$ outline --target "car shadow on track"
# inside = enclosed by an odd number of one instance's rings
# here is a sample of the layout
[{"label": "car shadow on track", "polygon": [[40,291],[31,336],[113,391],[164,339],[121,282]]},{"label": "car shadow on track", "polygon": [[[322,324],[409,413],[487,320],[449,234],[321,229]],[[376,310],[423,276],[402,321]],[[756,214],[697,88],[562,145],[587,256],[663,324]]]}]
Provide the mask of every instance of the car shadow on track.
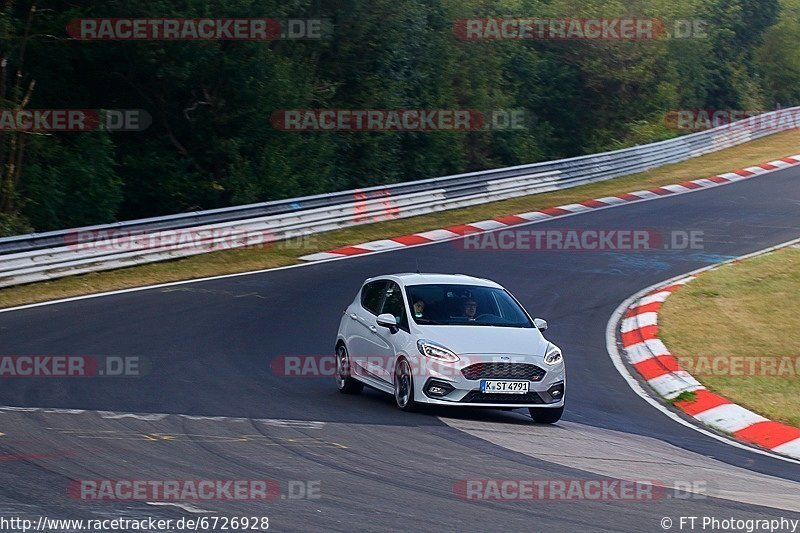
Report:
[{"label": "car shadow on track", "polygon": [[398,409],[392,396],[366,386],[362,393],[356,396],[349,396],[338,394],[339,398],[332,397],[331,401],[338,404],[340,399],[344,399],[348,410],[352,409],[362,415],[373,418],[372,422],[384,425],[443,425],[439,417],[459,420],[516,425],[533,425],[527,410],[523,408],[510,410],[487,408],[457,407],[418,404],[414,412],[403,412]]}]

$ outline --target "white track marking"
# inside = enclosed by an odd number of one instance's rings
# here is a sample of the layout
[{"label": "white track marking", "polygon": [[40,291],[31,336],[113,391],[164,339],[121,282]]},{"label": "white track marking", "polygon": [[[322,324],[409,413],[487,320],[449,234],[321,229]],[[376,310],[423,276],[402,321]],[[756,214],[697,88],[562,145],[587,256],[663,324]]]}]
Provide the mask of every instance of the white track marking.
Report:
[{"label": "white track marking", "polygon": [[670,191],[674,193],[684,193],[689,191],[692,190],[684,186],[676,184],[672,184],[674,185],[665,185],[660,188],[665,189]]},{"label": "white track marking", "polygon": [[648,340],[625,347],[627,359],[630,364],[635,364],[654,357],[671,354],[661,340],[657,339],[646,339]]},{"label": "white track marking", "polygon": [[646,381],[660,396],[668,399],[672,399],[685,392],[690,392],[705,388],[692,376],[685,371],[673,371]]},{"label": "white track marking", "polygon": [[636,302],[636,306],[638,307],[654,303],[663,303],[672,293],[668,291],[661,291],[645,297]]},{"label": "white track marking", "polygon": [[595,210],[594,209],[578,203],[573,203],[571,204],[557,206],[558,209],[562,209],[570,212],[577,213],[589,211]]},{"label": "white track marking", "polygon": [[598,201],[607,204],[611,206],[616,205],[620,205],[624,204],[629,203],[628,201],[618,197],[614,196],[610,196],[608,197],[604,197],[596,199]]},{"label": "white track marking", "polygon": [[[78,296],[0,309],[0,313],[10,312],[83,300],[188,284],[219,280],[311,266],[325,262],[347,260],[375,254],[390,253],[395,250],[383,250],[367,254],[345,255],[323,252],[319,253],[323,260],[314,262],[304,262],[278,267],[179,281],[110,291]],[[634,201],[628,201],[615,197],[606,197],[595,200],[609,205],[595,208],[591,212],[595,212],[620,206],[675,197],[680,194],[665,196],[656,195],[652,198]],[[433,242],[416,244],[415,247],[429,246],[447,240],[456,240],[466,238],[446,230],[434,230],[427,232],[415,234],[428,238]],[[516,225],[516,228],[554,218],[537,212],[515,215],[524,218],[537,216],[528,223]],[[781,162],[787,166],[783,167],[775,162],[770,163],[780,167],[770,172],[776,172],[796,165]],[[695,183],[708,182],[708,187],[722,185],[704,180],[694,180]],[[562,215],[557,218],[564,218],[585,214],[581,212]],[[704,189],[689,189],[685,194],[702,191]],[[539,219],[538,214],[547,218]],[[448,238],[447,233],[453,236]]]},{"label": "white track marking", "polygon": [[707,188],[715,187],[722,184],[710,180],[705,178],[694,180],[693,179],[693,183],[700,185]]},{"label": "white track marking", "polygon": [[365,249],[372,251],[386,250],[396,248],[400,248],[405,246],[400,243],[389,239],[383,239],[360,244],[353,247]]},{"label": "white track marking", "polygon": [[629,371],[623,361],[617,342],[616,333],[618,324],[630,306],[644,295],[654,291],[660,287],[672,284],[691,275],[696,275],[704,271],[716,268],[723,264],[745,259],[785,247],[800,243],[800,239],[794,239],[783,243],[733,259],[701,268],[687,274],[683,274],[662,282],[655,284],[640,291],[621,303],[613,313],[607,324],[606,331],[606,343],[607,351],[616,369],[634,392],[649,404],[674,421],[682,425],[725,444],[790,463],[800,465],[800,461],[781,455],[746,445],[740,442],[713,432],[688,421],[669,409],[662,403],[645,390],[640,383]]},{"label": "white track marking", "polygon": [[427,231],[414,234],[414,235],[435,241],[439,241],[444,240],[461,237],[459,235],[451,231],[443,229],[437,229],[435,230]]},{"label": "white track marking", "polygon": [[[747,179],[750,177],[746,176],[743,176],[736,173],[731,172],[727,173],[720,174],[717,176],[724,178],[734,181],[743,180],[743,179]],[[762,169],[761,168],[762,172],[766,172],[766,171]]]},{"label": "white track marking", "polygon": [[531,222],[536,222],[546,220],[552,218],[552,216],[542,213],[538,211],[534,211],[515,215]]},{"label": "white track marking", "polygon": [[756,423],[768,421],[768,419],[733,403],[730,403],[717,406],[692,416],[707,425],[728,433],[734,433],[750,426]]},{"label": "white track marking", "polygon": [[303,256],[302,255],[299,259],[316,262],[320,262],[333,259],[338,259],[342,257],[340,254],[336,254],[328,252],[319,252]]},{"label": "white track marking", "polygon": [[471,226],[476,227],[483,230],[491,230],[508,227],[507,225],[502,223],[495,220],[482,220],[484,221],[472,222],[468,224]]},{"label": "white track marking", "polygon": [[654,199],[662,196],[647,190],[642,190],[626,193],[631,195],[636,196],[642,199]]},{"label": "white track marking", "polygon": [[626,318],[622,321],[621,331],[625,333],[644,327],[657,325],[658,314],[654,312],[646,312]]},{"label": "white track marking", "polygon": [[800,437],[791,441],[783,444],[773,448],[773,451],[789,455],[800,456]]},{"label": "white track marking", "polygon": [[[629,372],[623,361],[616,345],[616,325],[631,303],[664,284],[663,282],[651,286],[621,303],[611,316],[606,329],[606,340],[607,350],[615,367],[634,392],[652,406],[676,422],[695,431],[725,444],[791,463],[800,465],[800,461],[751,447],[709,431],[685,420],[652,397]],[[312,266],[321,262],[305,262],[285,266],[231,274],[110,291],[0,309],[0,313],[9,312],[82,300],[202,282]],[[640,202],[630,202],[614,197],[603,197],[595,200],[609,205],[592,209],[598,211]],[[537,212],[517,216],[523,218],[530,215],[532,224],[552,218]],[[696,192],[704,189],[687,189],[686,193],[678,193],[674,195],[662,196],[642,201],[651,201]],[[778,167],[774,172],[795,166],[788,163],[775,161],[770,163]],[[324,259],[324,262],[346,260],[361,256],[340,256],[335,253],[336,257]],[[776,249],[786,245],[800,243],[800,239],[771,248]],[[0,407],[0,411],[22,410],[11,407]],[[309,424],[320,424],[316,429],[320,429],[326,422],[309,422]],[[698,269],[695,273],[712,268],[719,265],[712,265],[706,268]],[[584,213],[572,213],[561,217],[576,216]],[[393,249],[374,253],[391,253]],[[461,236],[453,236],[450,240],[464,238]],[[681,275],[671,279],[678,280],[686,276]],[[85,412],[80,410],[72,410],[73,414]],[[425,246],[437,243],[434,242],[417,245]],[[713,186],[720,185],[713,182],[708,182]],[[30,408],[36,412],[41,408]],[[785,445],[795,445],[794,441]],[[435,230],[427,234],[443,230]],[[709,180],[694,180],[696,182]]]},{"label": "white track marking", "polygon": [[189,504],[169,502],[145,502],[147,505],[165,507],[167,506],[176,507],[188,512],[196,514],[218,514],[217,511],[213,511],[201,509],[193,506]]},{"label": "white track marking", "polygon": [[321,421],[316,421],[281,419],[266,419],[238,417],[192,415],[173,413],[132,413],[70,409],[36,408],[5,406],[0,406],[0,412],[37,412],[49,414],[69,414],[73,415],[90,414],[97,414],[100,418],[113,420],[124,419],[135,419],[145,421],[159,421],[171,417],[177,417],[189,420],[201,421],[242,422],[257,423],[275,427],[302,429],[321,429],[328,423]]},{"label": "white track marking", "polygon": [[705,481],[705,488],[695,492],[700,495],[796,512],[800,511],[800,501],[797,497],[797,482],[750,471],[742,466],[732,465],[654,438],[562,420],[554,426],[519,423],[514,424],[442,417],[443,422],[454,428],[504,448],[547,462],[611,478],[631,480],[658,480],[668,488],[678,481]]}]

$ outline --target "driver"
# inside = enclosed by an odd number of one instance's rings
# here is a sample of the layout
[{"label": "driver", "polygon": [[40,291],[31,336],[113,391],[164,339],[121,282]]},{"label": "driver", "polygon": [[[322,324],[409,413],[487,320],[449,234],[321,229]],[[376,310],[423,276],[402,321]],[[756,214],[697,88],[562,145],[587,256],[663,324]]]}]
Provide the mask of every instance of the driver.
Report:
[{"label": "driver", "polygon": [[424,310],[425,306],[425,302],[421,299],[416,299],[413,304],[414,316],[417,318],[421,318],[423,315]]},{"label": "driver", "polygon": [[464,314],[468,320],[473,321],[476,319],[477,309],[477,305],[475,300],[470,298],[465,301],[464,306]]}]

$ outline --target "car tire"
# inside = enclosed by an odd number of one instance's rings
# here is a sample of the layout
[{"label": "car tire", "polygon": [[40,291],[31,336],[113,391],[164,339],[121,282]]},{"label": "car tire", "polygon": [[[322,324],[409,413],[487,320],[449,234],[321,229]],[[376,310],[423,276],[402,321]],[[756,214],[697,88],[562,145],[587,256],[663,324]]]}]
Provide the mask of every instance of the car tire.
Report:
[{"label": "car tire", "polygon": [[395,367],[393,383],[394,387],[394,395],[397,406],[402,410],[408,412],[415,410],[416,406],[414,399],[414,391],[413,378],[410,365],[406,359],[400,359],[397,363]]},{"label": "car tire", "polygon": [[338,390],[344,394],[359,394],[363,390],[364,384],[351,376],[350,369],[350,359],[345,345],[340,343],[336,349],[336,362],[335,377]]},{"label": "car tire", "polygon": [[535,423],[550,424],[557,422],[561,419],[564,410],[564,406],[557,408],[540,408],[530,407],[529,411],[532,418]]}]

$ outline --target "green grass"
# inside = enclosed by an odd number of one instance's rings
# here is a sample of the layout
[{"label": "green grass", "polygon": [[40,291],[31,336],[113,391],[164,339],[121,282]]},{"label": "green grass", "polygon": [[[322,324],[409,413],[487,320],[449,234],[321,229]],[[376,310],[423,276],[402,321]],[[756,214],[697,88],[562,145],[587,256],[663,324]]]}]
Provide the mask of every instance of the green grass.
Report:
[{"label": "green grass", "polygon": [[[727,363],[718,369],[705,364],[704,371],[694,375],[709,389],[768,418],[800,427],[800,304],[796,301],[800,293],[800,248],[790,247],[706,272],[668,298],[659,313],[660,337],[687,369],[699,361],[710,361],[716,357]],[[745,366],[732,376],[726,369],[729,356],[744,356],[776,359],[774,372],[768,365]]]},{"label": "green grass", "polygon": [[272,248],[223,251],[176,260],[63,278],[56,280],[0,289],[0,308],[125,288],[291,265],[300,262],[298,257],[312,253],[383,238],[403,235],[501,216],[521,213],[554,206],[706,177],[790,155],[800,153],[800,131],[795,130],[774,135],[739,146],[642,173],[560,191],[528,196],[461,209],[352,227],[311,236],[299,246],[295,243],[276,243]]},{"label": "green grass", "polygon": [[668,401],[673,404],[680,402],[691,402],[695,401],[696,397],[696,393],[692,391],[684,391],[674,398]]}]

